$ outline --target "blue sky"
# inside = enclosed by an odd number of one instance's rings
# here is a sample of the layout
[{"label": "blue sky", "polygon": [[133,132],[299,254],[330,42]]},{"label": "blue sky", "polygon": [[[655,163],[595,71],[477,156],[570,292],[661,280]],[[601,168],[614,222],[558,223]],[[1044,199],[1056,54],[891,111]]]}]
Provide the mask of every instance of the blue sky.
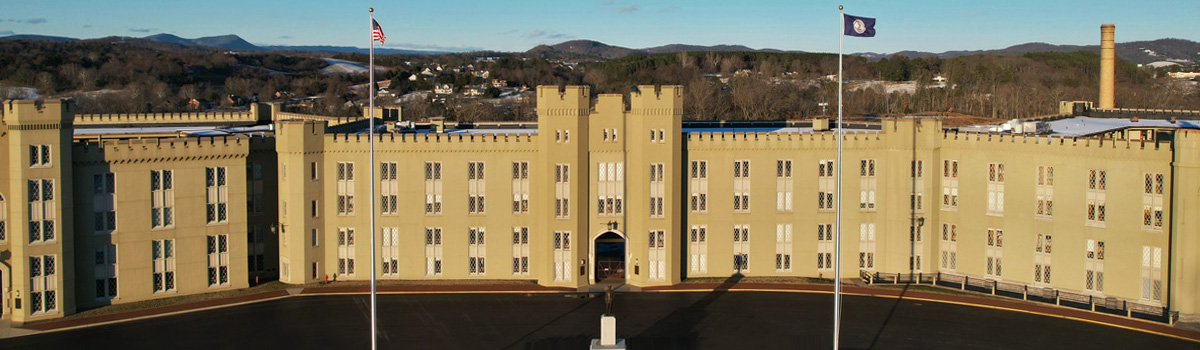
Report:
[{"label": "blue sky", "polygon": [[[237,34],[253,44],[367,46],[369,37],[368,7],[375,6],[377,18],[388,37],[386,47],[437,50],[476,50],[523,51],[539,44],[587,38],[625,47],[640,48],[677,43],[702,45],[739,44],[751,47],[836,53],[839,24],[836,2],[753,0],[744,1],[530,0],[492,1],[473,0],[407,1],[275,1],[269,2],[214,0],[191,2],[132,0],[99,1],[77,0],[0,0],[0,35],[35,34],[88,38],[116,35],[140,37],[164,32],[187,38]],[[904,50],[932,51],[994,49],[1027,42],[1086,45],[1098,43],[1101,23],[1116,23],[1118,43],[1171,37],[1200,41],[1200,22],[1194,18],[1200,11],[1200,0],[1080,1],[1007,0],[1001,1],[929,1],[844,1],[848,14],[877,18],[877,37],[870,39],[847,38],[846,52],[894,52]]]}]

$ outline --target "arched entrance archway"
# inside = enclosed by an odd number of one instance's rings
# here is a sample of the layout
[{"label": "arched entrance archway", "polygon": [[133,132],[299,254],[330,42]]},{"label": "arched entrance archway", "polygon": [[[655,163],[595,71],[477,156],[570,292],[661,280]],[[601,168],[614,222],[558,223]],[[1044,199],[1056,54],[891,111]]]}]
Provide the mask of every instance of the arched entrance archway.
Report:
[{"label": "arched entrance archway", "polygon": [[626,237],[618,231],[603,231],[592,238],[591,247],[592,268],[589,274],[591,283],[608,282],[624,282],[626,275],[625,267],[626,253]]}]

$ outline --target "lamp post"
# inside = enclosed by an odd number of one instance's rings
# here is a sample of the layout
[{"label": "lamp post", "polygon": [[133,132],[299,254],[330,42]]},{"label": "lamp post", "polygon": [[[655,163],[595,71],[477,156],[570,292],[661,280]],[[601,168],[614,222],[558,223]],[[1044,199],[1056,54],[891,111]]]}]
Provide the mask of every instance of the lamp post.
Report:
[{"label": "lamp post", "polygon": [[822,117],[825,117],[826,115],[826,109],[828,105],[828,103],[826,102],[821,102],[817,104],[822,108]]}]

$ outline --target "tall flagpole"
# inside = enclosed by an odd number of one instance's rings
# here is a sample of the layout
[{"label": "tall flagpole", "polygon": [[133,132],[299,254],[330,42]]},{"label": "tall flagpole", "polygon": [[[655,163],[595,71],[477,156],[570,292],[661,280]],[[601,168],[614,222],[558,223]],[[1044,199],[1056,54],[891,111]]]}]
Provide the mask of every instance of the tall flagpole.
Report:
[{"label": "tall flagpole", "polygon": [[374,133],[374,108],[375,86],[373,59],[373,50],[375,38],[375,22],[373,18],[373,8],[369,8],[370,18],[369,26],[371,33],[369,56],[369,83],[368,87],[369,93],[369,163],[368,168],[370,183],[369,202],[371,238],[370,283],[370,300],[371,350],[377,349],[377,305],[376,282],[376,222],[375,174]]},{"label": "tall flagpole", "polygon": [[843,12],[843,6],[839,5],[839,14],[841,26],[839,28],[839,62],[838,85],[838,102],[836,180],[835,222],[834,301],[833,349],[837,350],[839,346],[841,313],[841,289],[840,276],[841,260],[840,256],[841,248],[841,236],[842,222],[841,218],[842,198],[842,151],[844,134],[843,123],[843,90],[843,46],[845,26],[845,16]]}]

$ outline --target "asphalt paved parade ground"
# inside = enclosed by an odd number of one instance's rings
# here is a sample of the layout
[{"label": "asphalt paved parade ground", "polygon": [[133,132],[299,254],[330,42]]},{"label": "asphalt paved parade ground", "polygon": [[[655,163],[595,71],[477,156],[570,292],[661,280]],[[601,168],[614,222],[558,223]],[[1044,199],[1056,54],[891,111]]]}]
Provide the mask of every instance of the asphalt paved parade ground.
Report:
[{"label": "asphalt paved parade ground", "polygon": [[[326,295],[293,297],[239,306],[0,340],[0,349],[363,349],[369,348],[368,295]],[[841,347],[857,349],[1200,349],[1200,343],[1110,326],[1034,314],[927,301],[872,297],[846,296]],[[822,293],[720,292],[618,293],[612,309],[618,319],[618,337],[626,338],[630,349],[829,349],[831,344],[832,295]],[[380,349],[587,349],[590,339],[599,337],[599,315],[605,310],[603,297],[556,294],[414,294],[379,296]]]}]

